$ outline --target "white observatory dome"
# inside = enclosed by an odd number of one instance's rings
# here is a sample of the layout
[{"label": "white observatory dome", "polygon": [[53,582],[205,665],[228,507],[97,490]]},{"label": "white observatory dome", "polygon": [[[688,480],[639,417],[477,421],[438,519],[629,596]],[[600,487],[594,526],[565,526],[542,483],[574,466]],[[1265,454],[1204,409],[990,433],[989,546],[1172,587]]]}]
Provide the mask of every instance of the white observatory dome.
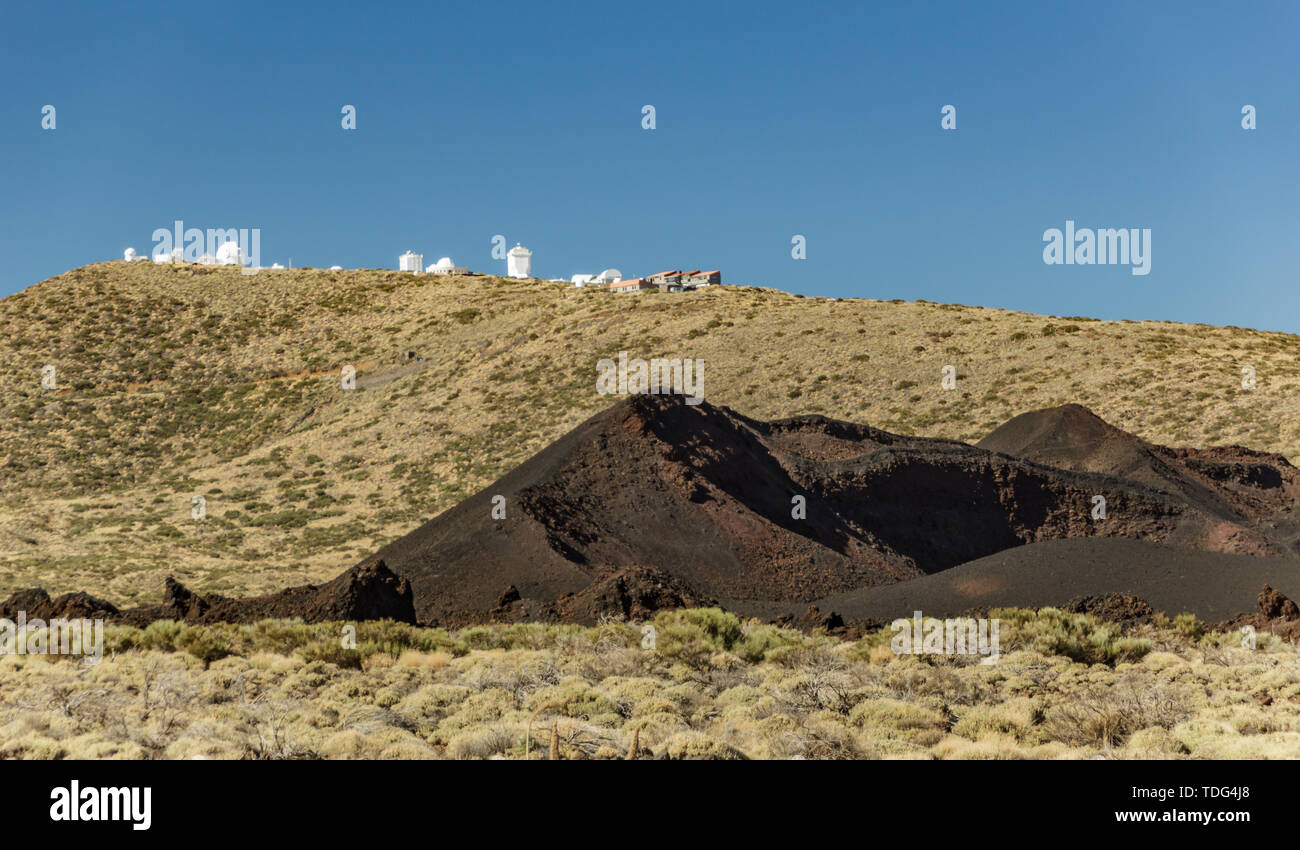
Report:
[{"label": "white observatory dome", "polygon": [[216,255],[216,263],[220,265],[243,265],[245,257],[237,241],[231,240],[221,245],[218,249]]}]

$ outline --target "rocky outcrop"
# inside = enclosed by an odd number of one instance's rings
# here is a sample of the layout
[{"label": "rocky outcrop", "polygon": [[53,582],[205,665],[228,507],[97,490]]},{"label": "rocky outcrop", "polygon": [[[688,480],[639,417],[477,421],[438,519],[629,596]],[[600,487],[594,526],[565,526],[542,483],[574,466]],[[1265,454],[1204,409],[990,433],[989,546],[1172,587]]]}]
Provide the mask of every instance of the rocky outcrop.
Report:
[{"label": "rocky outcrop", "polygon": [[35,619],[47,621],[54,619],[111,619],[119,615],[119,610],[110,603],[82,592],[67,593],[52,599],[43,588],[34,588],[16,592],[0,604],[0,618],[17,621],[21,615],[29,622]]},{"label": "rocky outcrop", "polygon": [[415,622],[412,592],[408,581],[393,574],[381,560],[373,559],[350,569],[326,584],[293,587],[272,595],[238,598],[195,593],[170,576],[165,583],[163,603],[157,605],[121,610],[110,604],[83,593],[70,593],[53,599],[42,589],[19,591],[0,604],[0,616],[14,620],[21,610],[29,621],[36,618],[101,618],[109,622],[143,627],[156,620],[175,620],[193,624],[224,622],[245,623],[274,618],[299,618],[306,622],[349,621],[388,619],[409,623]]},{"label": "rocky outcrop", "polygon": [[1282,619],[1288,621],[1300,620],[1300,606],[1278,591],[1265,584],[1259,596],[1258,602],[1261,614],[1270,619]]},{"label": "rocky outcrop", "polygon": [[1265,584],[1258,597],[1259,613],[1243,614],[1213,627],[1220,631],[1238,631],[1246,627],[1251,627],[1257,632],[1267,632],[1293,643],[1300,642],[1300,606],[1280,592]]},{"label": "rocky outcrop", "polygon": [[1075,597],[1062,606],[1062,610],[1072,613],[1088,614],[1103,620],[1120,623],[1131,624],[1150,622],[1156,615],[1155,609],[1142,598],[1127,593],[1110,593],[1095,596]]}]

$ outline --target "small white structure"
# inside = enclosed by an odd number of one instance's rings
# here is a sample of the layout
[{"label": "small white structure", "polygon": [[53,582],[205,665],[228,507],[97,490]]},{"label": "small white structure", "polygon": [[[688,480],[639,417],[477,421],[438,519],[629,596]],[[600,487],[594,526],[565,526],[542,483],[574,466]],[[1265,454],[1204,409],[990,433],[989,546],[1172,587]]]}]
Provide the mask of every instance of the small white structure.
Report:
[{"label": "small white structure", "polygon": [[284,269],[285,267],[277,262],[278,263],[273,263],[271,269],[275,270],[278,269]]},{"label": "small white structure", "polygon": [[517,243],[507,254],[507,273],[509,277],[520,279],[530,278],[531,256],[532,252]]},{"label": "small white structure", "polygon": [[334,271],[342,270],[342,266],[334,265],[330,267],[329,266],[329,270]]},{"label": "small white structure", "polygon": [[138,258],[135,249],[132,247],[128,247],[124,253],[124,260],[127,262],[135,262]]},{"label": "small white structure", "polygon": [[241,266],[245,264],[246,258],[237,241],[230,240],[218,247],[216,255],[216,264],[225,266],[228,265],[237,265]]},{"label": "small white structure", "polygon": [[617,269],[609,268],[596,275],[588,275],[582,274],[572,276],[571,281],[575,287],[596,286],[609,286],[610,284],[617,283],[623,280],[622,272]]},{"label": "small white structure", "polygon": [[418,274],[423,272],[423,256],[409,251],[399,257],[399,270]]},{"label": "small white structure", "polygon": [[158,264],[180,264],[184,262],[184,253],[182,248],[176,248],[170,252],[160,251],[153,256],[153,261]]},{"label": "small white structure", "polygon": [[439,259],[437,263],[431,266],[427,269],[428,273],[436,275],[462,275],[467,273],[468,269],[464,267],[455,266],[450,257],[444,257]]}]

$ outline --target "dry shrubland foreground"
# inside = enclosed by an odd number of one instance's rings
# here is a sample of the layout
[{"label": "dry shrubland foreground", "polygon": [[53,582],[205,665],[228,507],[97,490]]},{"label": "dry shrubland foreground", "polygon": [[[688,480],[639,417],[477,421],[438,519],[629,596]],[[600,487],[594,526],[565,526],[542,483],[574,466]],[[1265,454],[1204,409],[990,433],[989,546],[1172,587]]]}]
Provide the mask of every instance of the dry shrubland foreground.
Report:
[{"label": "dry shrubland foreground", "polygon": [[[357,624],[357,649],[340,649],[341,623],[311,625],[275,620],[248,625],[189,626],[162,620],[142,629],[110,625],[101,663],[14,654],[0,658],[0,752],[4,758],[731,759],[1063,759],[1292,758],[1300,756],[1300,659],[1295,646],[1263,633],[1252,651],[1237,633],[1214,633],[1190,616],[1122,627],[1082,614],[1011,609],[988,612],[1000,621],[1000,655],[994,664],[978,656],[896,655],[890,627],[848,640],[742,620],[715,608],[660,613],[648,624],[477,626],[448,632],[380,621]],[[646,625],[654,629],[654,648],[645,648]]]},{"label": "dry shrubland foreground", "polygon": [[[242,275],[232,268],[99,262],[0,300],[0,618],[22,607],[106,618],[103,659],[0,652],[0,758],[852,759],[1300,758],[1300,610],[1286,597],[1300,598],[1300,475],[1286,458],[1300,456],[1300,337],[1232,328],[1050,317],[955,305],[810,298],[746,286],[621,296],[537,280],[301,269]],[[596,392],[597,362],[620,354],[702,360],[705,404],[649,395],[617,400]],[[997,654],[898,653],[889,621],[919,607],[934,617],[975,613],[1000,626]],[[340,386],[345,367],[356,368],[356,389]]]}]

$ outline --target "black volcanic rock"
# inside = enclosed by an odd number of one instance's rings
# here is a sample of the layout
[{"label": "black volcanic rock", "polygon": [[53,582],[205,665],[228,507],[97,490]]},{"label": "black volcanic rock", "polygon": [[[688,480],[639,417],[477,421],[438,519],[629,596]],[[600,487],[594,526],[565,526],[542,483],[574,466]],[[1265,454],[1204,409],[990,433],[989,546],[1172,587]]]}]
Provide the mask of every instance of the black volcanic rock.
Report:
[{"label": "black volcanic rock", "polygon": [[1270,619],[1283,619],[1289,621],[1300,620],[1300,607],[1285,595],[1266,584],[1265,584],[1258,598],[1258,603],[1261,614]]},{"label": "black volcanic rock", "polygon": [[[1216,552],[1273,555],[1288,551],[1232,492],[1162,453],[1101,421],[1083,408],[1066,410],[1047,424],[1029,421],[986,442],[1005,447],[1014,436],[1033,456],[1060,461],[1043,436],[1057,432],[1069,446],[1075,428],[1084,444],[1102,437],[1138,459],[1074,470],[955,441],[902,436],[817,415],[763,423],[710,404],[688,405],[678,396],[637,395],[595,415],[490,486],[380,550],[377,555],[413,584],[417,616],[449,625],[479,621],[498,608],[502,589],[513,585],[521,597],[513,611],[555,611],[559,599],[576,596],[620,571],[650,565],[679,584],[682,596],[716,599],[740,611],[802,610],[816,598],[918,578],[1002,551],[1044,540],[1090,537],[1122,537]],[[1091,518],[1093,496],[1105,495],[1107,519]],[[505,497],[506,519],[492,519],[492,499]],[[792,498],[806,501],[806,519],[792,516]],[[1115,475],[1124,468],[1141,481]],[[570,615],[586,620],[591,612],[575,611]]]},{"label": "black volcanic rock", "polygon": [[[1236,448],[1172,449],[1147,443],[1073,404],[1016,417],[975,446],[951,440],[908,437],[815,415],[762,422],[710,404],[689,405],[679,396],[629,397],[592,417],[492,485],[395,541],[327,584],[296,587],[268,596],[237,599],[195,592],[169,577],[160,605],[124,610],[83,593],[51,598],[41,589],[21,591],[0,604],[0,616],[25,610],[29,617],[88,616],[141,625],[163,618],[201,624],[296,616],[308,621],[386,619],[454,625],[482,622],[639,620],[665,609],[711,605],[804,627],[842,631],[922,610],[931,615],[1010,605],[1060,605],[1126,621],[1150,616],[1144,599],[1168,612],[1188,610],[1208,619],[1232,615],[1262,581],[1294,591],[1300,571],[1294,548],[1300,473],[1282,457]],[[1259,598],[1260,621],[1290,623],[1298,607],[1269,587]],[[1106,518],[1090,513],[1097,494],[1106,499]],[[505,519],[493,516],[497,495],[505,500]]]},{"label": "black volcanic rock", "polygon": [[1263,555],[1287,554],[1300,550],[1300,524],[1284,515],[1300,498],[1300,472],[1282,456],[1234,446],[1209,448],[1172,448],[1153,444],[1109,424],[1077,403],[1020,414],[997,428],[978,443],[979,447],[1071,471],[1096,472],[1129,480],[1180,496],[1199,506],[1203,511],[1234,524],[1268,524],[1268,543],[1255,534],[1253,546],[1237,529],[1223,529],[1223,546],[1211,548]]},{"label": "black volcanic rock", "polygon": [[54,619],[87,619],[108,618],[118,615],[118,609],[110,603],[82,592],[67,593],[52,599],[44,589],[34,588],[15,592],[0,604],[0,618],[16,621],[21,611],[28,621],[36,619],[47,621]]},{"label": "black volcanic rock", "polygon": [[163,604],[123,610],[83,593],[66,594],[52,600],[43,589],[22,590],[0,604],[0,616],[10,617],[20,610],[26,611],[29,620],[37,617],[102,618],[107,621],[142,627],[157,620],[177,620],[194,624],[224,622],[245,623],[272,618],[300,618],[306,622],[351,621],[390,619],[408,623],[415,623],[410,582],[393,574],[380,559],[372,559],[350,569],[326,584],[293,587],[272,595],[243,598],[233,598],[195,593],[171,577],[165,581]]},{"label": "black volcanic rock", "polygon": [[1062,610],[1072,613],[1090,614],[1104,620],[1121,623],[1148,622],[1157,615],[1155,611],[1145,600],[1131,594],[1111,592],[1093,596],[1076,597],[1063,605]]}]

